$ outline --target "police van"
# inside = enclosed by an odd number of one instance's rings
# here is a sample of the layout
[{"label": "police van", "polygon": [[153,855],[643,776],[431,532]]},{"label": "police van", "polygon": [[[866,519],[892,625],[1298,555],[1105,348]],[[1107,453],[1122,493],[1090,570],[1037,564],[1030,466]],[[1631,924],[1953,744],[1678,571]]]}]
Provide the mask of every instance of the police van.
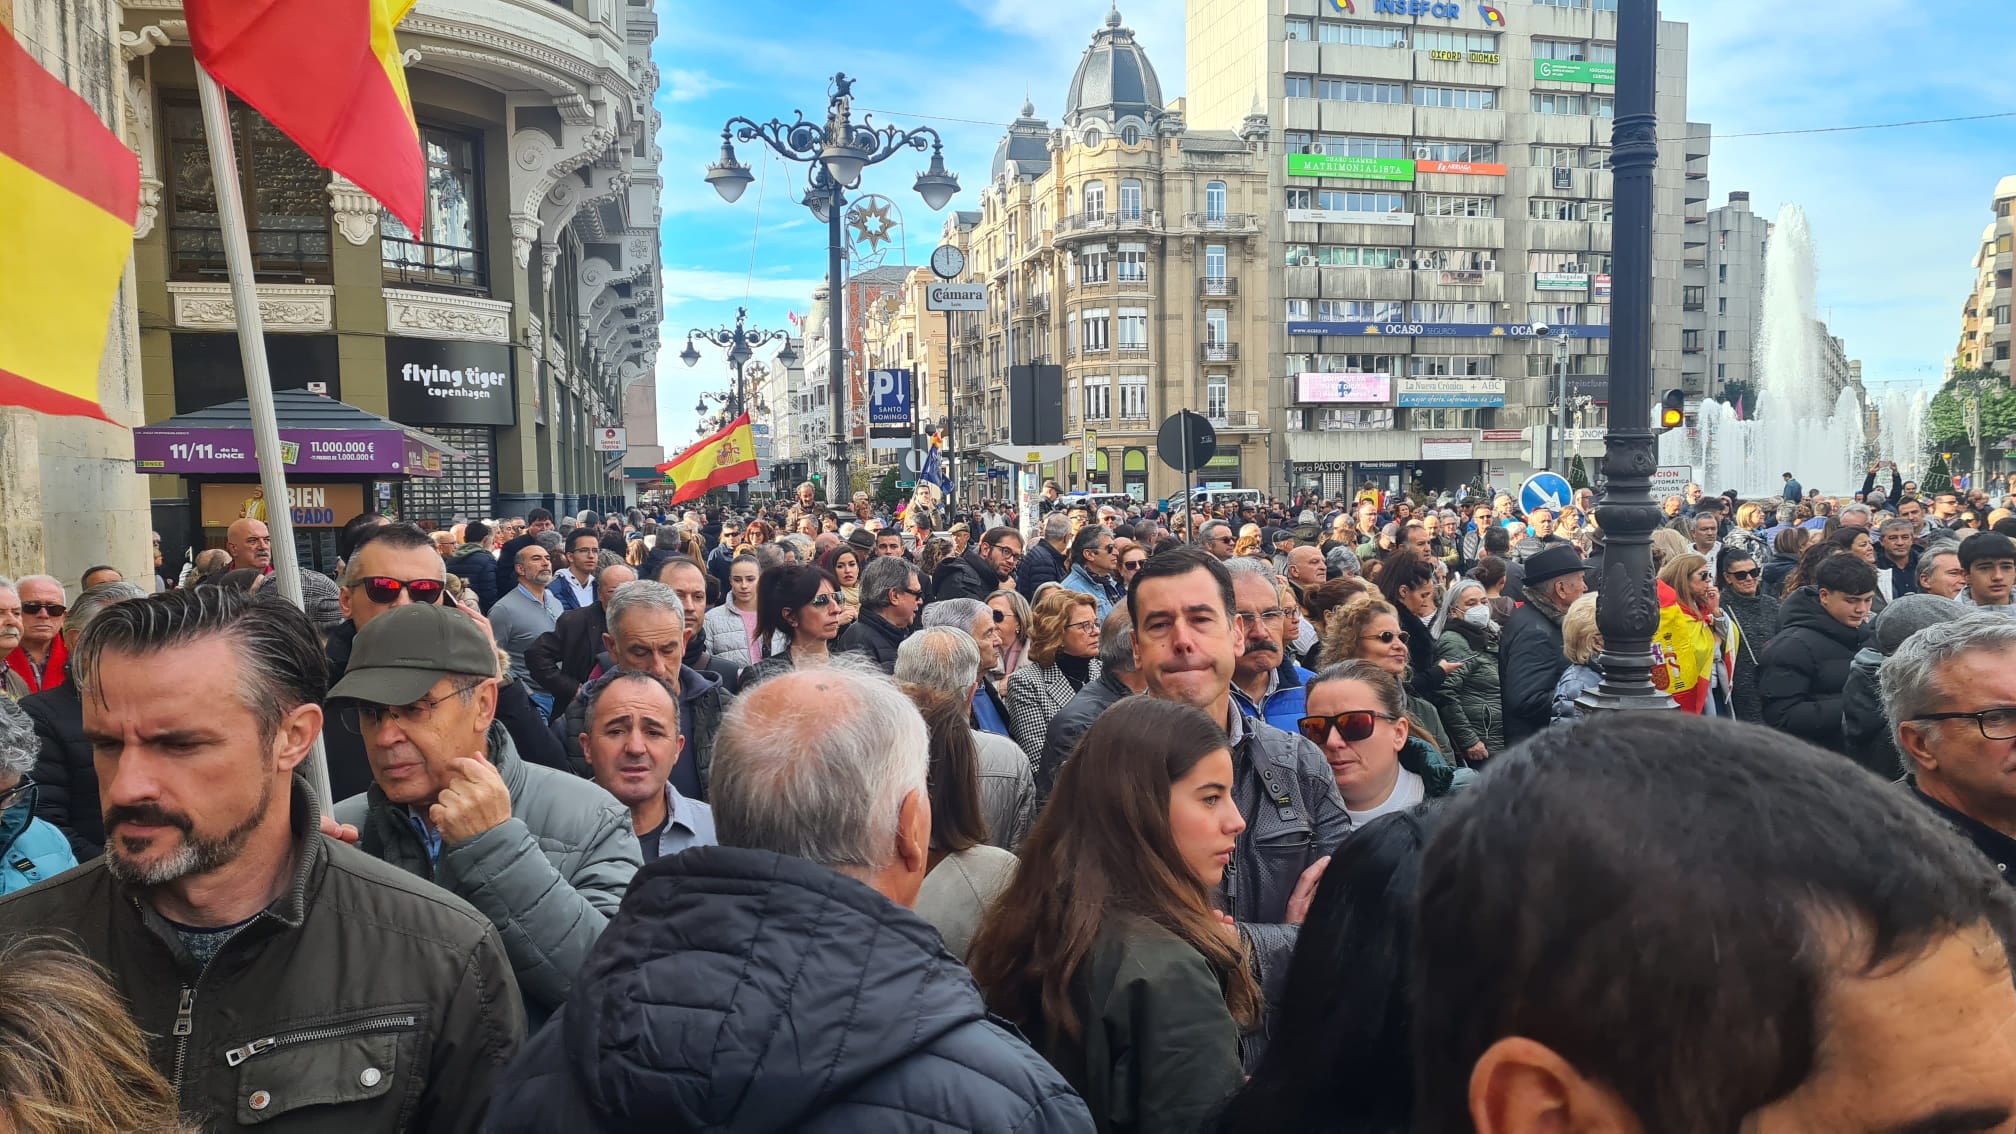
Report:
[{"label": "police van", "polygon": [[[1265,502],[1261,490],[1246,488],[1199,488],[1190,493],[1190,502],[1197,508],[1219,507],[1234,504],[1244,504],[1258,508]],[[1184,498],[1180,493],[1165,502],[1165,511],[1180,512],[1184,505]]]}]

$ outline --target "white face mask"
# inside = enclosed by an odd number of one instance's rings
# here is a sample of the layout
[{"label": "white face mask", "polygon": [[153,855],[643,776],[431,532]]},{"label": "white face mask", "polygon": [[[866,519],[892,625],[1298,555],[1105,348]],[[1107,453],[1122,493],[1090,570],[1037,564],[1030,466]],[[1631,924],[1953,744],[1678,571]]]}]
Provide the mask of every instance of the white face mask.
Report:
[{"label": "white face mask", "polygon": [[1483,629],[1491,623],[1491,611],[1488,603],[1481,603],[1463,611],[1462,620],[1476,628]]}]

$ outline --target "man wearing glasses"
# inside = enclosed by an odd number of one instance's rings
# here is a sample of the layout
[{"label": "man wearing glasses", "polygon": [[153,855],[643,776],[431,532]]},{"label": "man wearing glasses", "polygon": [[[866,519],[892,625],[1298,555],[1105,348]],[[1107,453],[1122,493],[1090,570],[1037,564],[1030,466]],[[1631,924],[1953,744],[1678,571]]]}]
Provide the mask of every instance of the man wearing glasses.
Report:
[{"label": "man wearing glasses", "polygon": [[1233,556],[1236,545],[1236,539],[1230,526],[1224,520],[1212,520],[1200,526],[1198,543],[1204,550],[1222,562],[1230,560]]},{"label": "man wearing glasses", "polygon": [[579,970],[643,861],[630,815],[616,799],[588,780],[526,763],[495,716],[498,682],[495,648],[479,626],[460,611],[444,606],[407,604],[385,613],[358,633],[348,671],[328,694],[345,727],[361,735],[373,776],[373,787],[336,805],[336,823],[356,829],[358,850],[449,890],[488,917],[502,937],[530,1018],[537,1025],[564,1003]]},{"label": "man wearing glasses", "polygon": [[911,631],[923,604],[921,579],[914,564],[902,557],[878,557],[871,560],[860,574],[861,611],[855,622],[844,631],[834,643],[834,652],[862,653],[885,673],[893,675],[898,648]]},{"label": "man wearing glasses", "polygon": [[1906,782],[1913,796],[1958,830],[1996,865],[2006,883],[2016,883],[2016,783],[2005,770],[2016,760],[2016,634],[2016,621],[1975,614],[1925,628],[1909,636],[1882,665],[1881,682],[1884,709],[1894,725]]},{"label": "man wearing glasses", "polygon": [[1289,614],[1276,578],[1259,561],[1241,557],[1225,564],[1233,579],[1238,633],[1243,637],[1243,649],[1234,664],[1233,692],[1241,710],[1287,732],[1294,732],[1306,706],[1305,683],[1315,675],[1287,658],[1285,638]]},{"label": "man wearing glasses", "polygon": [[[22,690],[22,696],[54,688],[64,682],[67,649],[60,635],[61,626],[68,609],[64,586],[52,576],[36,574],[22,577],[12,588],[19,605],[9,604],[11,613],[18,615],[18,645],[5,655],[5,665],[14,677],[8,684]],[[6,644],[6,624],[11,621],[7,614],[0,614],[0,644]],[[5,595],[0,595],[0,603],[6,603]]]},{"label": "man wearing glasses", "polygon": [[593,527],[577,527],[567,535],[565,569],[556,573],[551,589],[553,595],[565,610],[574,610],[595,605],[597,600],[596,569],[602,549],[598,532]]}]

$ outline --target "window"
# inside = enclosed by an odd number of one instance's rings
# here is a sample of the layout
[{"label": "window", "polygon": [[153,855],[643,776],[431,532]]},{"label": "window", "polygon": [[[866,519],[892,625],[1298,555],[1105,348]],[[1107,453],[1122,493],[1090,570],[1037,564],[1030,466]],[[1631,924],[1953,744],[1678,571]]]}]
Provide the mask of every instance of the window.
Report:
[{"label": "window", "polygon": [[1284,80],[1284,98],[1308,98],[1313,97],[1313,81],[1311,77],[1306,75],[1285,75]]},{"label": "window", "polygon": [[1611,321],[1611,307],[1606,304],[1592,304],[1585,306],[1582,310],[1582,324],[1591,326],[1604,325],[1609,325]]},{"label": "window", "polygon": [[1120,182],[1118,199],[1120,219],[1124,221],[1139,221],[1143,216],[1143,194],[1141,181],[1128,179]]},{"label": "window", "polygon": [[1308,209],[1313,208],[1313,190],[1302,188],[1292,188],[1287,190],[1284,203],[1287,209]]},{"label": "window", "polygon": [[1705,302],[1705,286],[1683,286],[1683,310],[1699,311],[1703,310]]},{"label": "window", "polygon": [[1205,251],[1205,277],[1211,280],[1224,280],[1227,274],[1227,262],[1226,245],[1207,245]]},{"label": "window", "polygon": [[1571,251],[1567,252],[1529,251],[1528,270],[1537,273],[1584,273],[1589,272],[1588,253]]},{"label": "window", "polygon": [[1412,97],[1413,105],[1420,107],[1467,109],[1494,109],[1497,105],[1497,94],[1495,90],[1486,88],[1463,88],[1417,85],[1413,87]]},{"label": "window", "polygon": [[1314,37],[1314,22],[1307,18],[1288,18],[1285,23],[1285,38],[1290,41],[1311,41]]},{"label": "window", "polygon": [[1546,146],[1535,145],[1531,151],[1532,166],[1544,168],[1572,168],[1581,166],[1583,161],[1579,147]]},{"label": "window", "polygon": [[483,253],[476,137],[422,126],[421,141],[427,167],[424,236],[415,236],[402,222],[384,213],[380,219],[381,255],[386,278],[404,284],[435,285],[476,290],[485,288],[486,277]]},{"label": "window", "polygon": [[1589,7],[1588,0],[1536,0],[1537,3],[1547,6],[1576,9]]},{"label": "window", "polygon": [[1397,300],[1362,300],[1358,301],[1332,300],[1326,302],[1334,304],[1342,311],[1337,318],[1348,320],[1361,320],[1384,323],[1407,322],[1407,303]]},{"label": "window", "polygon": [[1717,266],[1718,283],[1722,283],[1726,284],[1728,280],[1728,267],[1727,263],[1722,263]]},{"label": "window", "polygon": [[1081,314],[1081,348],[1088,352],[1103,352],[1109,348],[1109,325],[1107,308],[1085,309]]},{"label": "window", "polygon": [[1284,265],[1291,267],[1315,267],[1314,247],[1306,244],[1290,244],[1285,247]]},{"label": "window", "polygon": [[1415,31],[1413,46],[1415,51],[1429,51],[1434,50],[1467,52],[1472,51],[1489,53],[1498,51],[1498,38],[1494,33],[1462,31],[1445,31],[1420,28]]},{"label": "window", "polygon": [[1587,58],[1588,46],[1579,41],[1541,39],[1536,38],[1530,42],[1533,58],[1538,59],[1567,61],[1581,61]]},{"label": "window", "polygon": [[1148,400],[1148,378],[1144,375],[1121,375],[1119,379],[1119,417],[1125,420],[1145,420],[1149,417]]},{"label": "window", "polygon": [[1329,267],[1366,267],[1389,268],[1405,256],[1404,249],[1395,247],[1340,246],[1331,245],[1321,247],[1318,253],[1319,265]]},{"label": "window", "polygon": [[1498,160],[1497,144],[1488,142],[1424,142],[1413,143],[1411,156],[1418,160],[1457,162],[1494,163]]},{"label": "window", "polygon": [[1142,307],[1124,307],[1119,309],[1115,329],[1117,347],[1124,352],[1144,352],[1148,349],[1147,334],[1147,309]]},{"label": "window", "polygon": [[1718,381],[1727,379],[1727,365],[1723,363],[1718,363],[1716,367],[1716,376]]},{"label": "window", "polygon": [[1095,222],[1103,221],[1106,212],[1104,187],[1102,182],[1094,181],[1086,184],[1082,189],[1083,203],[1083,215],[1086,220]]},{"label": "window", "polygon": [[1132,124],[1122,127],[1121,136],[1122,143],[1131,146],[1140,144],[1140,133],[1137,127]]},{"label": "window", "polygon": [[1402,214],[1406,212],[1406,198],[1405,193],[1364,191],[1320,191],[1317,195],[1317,207],[1321,209],[1354,212]]},{"label": "window", "polygon": [[1527,321],[1533,323],[1546,323],[1558,326],[1576,326],[1582,323],[1579,305],[1563,304],[1529,303],[1527,310]]},{"label": "window", "polygon": [[1083,137],[1083,144],[1088,148],[1096,148],[1103,144],[1103,133],[1098,129],[1094,127],[1086,130]]},{"label": "window", "polygon": [[1456,196],[1432,194],[1421,194],[1420,213],[1425,216],[1438,217],[1496,217],[1495,197]]},{"label": "window", "polygon": [[1421,248],[1413,251],[1414,267],[1430,270],[1469,271],[1486,271],[1497,270],[1497,251],[1485,249],[1465,249]]},{"label": "window", "polygon": [[1716,349],[1725,351],[1728,347],[1728,331],[1719,329],[1716,333]]},{"label": "window", "polygon": [[1223,309],[1214,308],[1206,310],[1205,331],[1205,342],[1209,345],[1223,345],[1229,342],[1228,323],[1227,312]]},{"label": "window", "polygon": [[1588,201],[1536,197],[1529,199],[1529,218],[1539,220],[1582,221],[1588,219]]},{"label": "window", "polygon": [[1079,264],[1080,282],[1086,284],[1103,284],[1109,282],[1109,254],[1105,251],[1088,249],[1079,253]]},{"label": "window", "polygon": [[1493,356],[1461,355],[1450,356],[1436,355],[1417,355],[1408,360],[1407,373],[1412,376],[1489,376],[1494,373]]},{"label": "window", "polygon": [[1346,80],[1324,80],[1325,84],[1334,82],[1337,93],[1329,96],[1341,101],[1400,105],[1406,102],[1404,85],[1399,83]]},{"label": "window", "polygon": [[1595,117],[1604,118],[1615,118],[1615,101],[1614,96],[1593,94],[1588,97],[1589,113]]},{"label": "window", "polygon": [[1608,148],[1591,147],[1582,150],[1583,166],[1590,169],[1611,169],[1610,151]]},{"label": "window", "polygon": [[[238,176],[243,187],[255,272],[261,279],[328,281],[330,268],[328,175],[280,131],[247,106],[234,102],[231,109],[232,132],[237,139]],[[162,112],[167,142],[167,192],[171,273],[178,279],[222,278],[225,271],[222,237],[201,113],[195,102],[163,99]]]},{"label": "window", "polygon": [[1588,112],[1583,94],[1551,91],[1532,91],[1531,96],[1532,113],[1547,115],[1579,115]]},{"label": "window", "polygon": [[1463,408],[1414,408],[1403,411],[1407,416],[1404,428],[1415,430],[1473,429],[1477,427],[1478,410]]},{"label": "window", "polygon": [[1488,302],[1416,302],[1411,304],[1408,322],[1431,323],[1481,324],[1495,322],[1495,304]]},{"label": "window", "polygon": [[1122,244],[1116,260],[1116,281],[1124,283],[1145,283],[1147,279],[1147,253],[1144,245],[1128,245]]},{"label": "window", "polygon": [[1314,413],[1315,429],[1322,431],[1384,431],[1394,429],[1395,413],[1394,409],[1366,409],[1334,407],[1317,409]]},{"label": "window", "polygon": [[1318,151],[1326,154],[1386,158],[1405,158],[1409,156],[1408,148],[1404,140],[1398,138],[1338,135],[1324,135],[1319,138],[1317,146]]},{"label": "window", "polygon": [[1286,318],[1291,321],[1309,321],[1311,317],[1311,300],[1304,298],[1291,298],[1286,301]]},{"label": "window", "polygon": [[1292,154],[1304,154],[1317,152],[1312,136],[1303,132],[1284,132],[1283,137],[1284,152]]},{"label": "window", "polygon": [[1084,417],[1090,421],[1106,421],[1110,416],[1110,379],[1104,376],[1095,376],[1086,378],[1084,389]]},{"label": "window", "polygon": [[1613,43],[1592,43],[1588,49],[1588,57],[1590,61],[1614,63],[1617,61],[1617,46]]},{"label": "window", "polygon": [[1993,320],[1995,325],[2008,325],[2011,321],[2011,304],[2002,304],[1993,307]]},{"label": "window", "polygon": [[1213,421],[1224,421],[1229,415],[1229,378],[1223,375],[1212,375],[1207,377],[1206,402],[1206,416]]},{"label": "window", "polygon": [[1400,26],[1324,22],[1317,24],[1317,39],[1321,42],[1385,48],[1404,48],[1407,42],[1406,29]]},{"label": "window", "polygon": [[1227,201],[1227,188],[1225,183],[1220,180],[1207,183],[1205,194],[1205,217],[1207,221],[1223,221],[1226,215]]},{"label": "window", "polygon": [[1683,351],[1698,351],[1703,348],[1702,337],[1702,331],[1698,329],[1683,329],[1681,333],[1681,343]]}]

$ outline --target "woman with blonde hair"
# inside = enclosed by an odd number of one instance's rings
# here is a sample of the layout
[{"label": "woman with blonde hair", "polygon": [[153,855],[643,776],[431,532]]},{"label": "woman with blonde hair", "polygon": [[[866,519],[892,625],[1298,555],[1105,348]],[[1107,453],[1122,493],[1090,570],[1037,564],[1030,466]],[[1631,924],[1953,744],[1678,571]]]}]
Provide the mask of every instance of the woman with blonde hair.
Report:
[{"label": "woman with blonde hair", "polygon": [[1720,593],[1713,568],[1703,555],[1690,551],[1669,559],[1659,573],[1656,587],[1661,613],[1654,641],[1656,661],[1652,672],[1654,686],[1671,695],[1683,710],[1699,715],[1730,716],[1729,700],[1733,686],[1738,631],[1720,609]]},{"label": "woman with blonde hair", "polygon": [[1036,603],[1030,625],[1028,658],[1008,679],[1005,694],[1012,736],[1034,763],[1040,757],[1050,721],[1090,681],[1098,680],[1101,671],[1099,661],[1100,627],[1095,600],[1090,595],[1058,587],[1045,592]]},{"label": "woman with blonde hair", "polygon": [[[1410,635],[1401,626],[1396,608],[1379,597],[1368,595],[1353,600],[1330,614],[1323,638],[1322,669],[1350,660],[1367,661],[1386,671],[1405,684],[1410,670]],[[1441,756],[1448,760],[1453,749],[1437,709],[1431,702],[1410,692],[1406,694],[1407,715],[1414,735],[1434,745]]]},{"label": "woman with blonde hair", "polygon": [[199,1128],[181,1120],[175,1091],[150,1062],[147,1041],[101,968],[54,939],[26,937],[0,945],[0,1129],[15,1134],[195,1134]]},{"label": "woman with blonde hair", "polygon": [[1671,557],[1688,552],[1690,546],[1685,535],[1668,527],[1660,527],[1653,532],[1650,541],[1655,574]]},{"label": "woman with blonde hair", "polygon": [[1000,614],[1001,618],[997,625],[1001,640],[1000,660],[993,679],[1002,686],[1027,657],[1029,642],[1028,633],[1032,620],[1030,603],[1012,586],[1005,586],[989,594],[985,600],[988,606]]},{"label": "woman with blonde hair", "polygon": [[1553,698],[1552,721],[1578,719],[1583,714],[1575,702],[1582,693],[1597,686],[1603,678],[1599,660],[1603,644],[1596,625],[1596,592],[1589,592],[1574,602],[1562,618],[1563,656],[1570,663],[1557,683]]},{"label": "woman with blonde hair", "polygon": [[1736,509],[1734,525],[1722,538],[1724,548],[1737,548],[1760,563],[1768,559],[1768,549],[1762,533],[1770,524],[1771,519],[1762,506],[1755,502],[1745,502]]},{"label": "woman with blonde hair", "polygon": [[1257,524],[1249,523],[1240,528],[1233,552],[1235,557],[1266,557],[1261,544],[1261,530]]}]

